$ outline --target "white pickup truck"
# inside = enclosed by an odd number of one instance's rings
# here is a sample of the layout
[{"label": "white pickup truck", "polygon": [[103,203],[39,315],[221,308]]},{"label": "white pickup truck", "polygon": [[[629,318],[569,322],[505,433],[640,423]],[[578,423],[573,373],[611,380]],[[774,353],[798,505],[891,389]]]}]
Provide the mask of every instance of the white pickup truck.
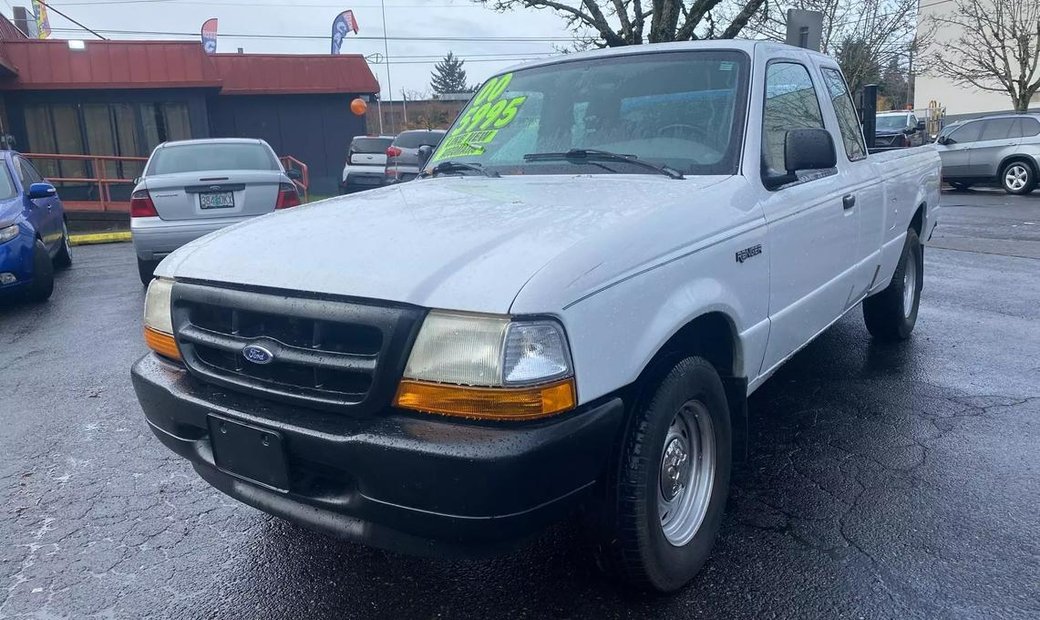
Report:
[{"label": "white pickup truck", "polygon": [[579,511],[587,518],[603,563],[637,587],[670,592],[693,578],[710,552],[723,515],[733,461],[745,453],[747,397],[798,350],[861,303],[868,330],[878,340],[906,340],[915,325],[923,275],[922,242],[935,228],[939,208],[940,158],[928,147],[868,156],[852,99],[833,58],[767,42],[718,41],[644,46],[569,55],[521,67],[488,79],[433,153],[420,180],[276,213],[214,233],[175,252],[160,264],[146,297],[145,338],[152,351],[135,364],[131,376],[154,434],[216,488],[261,510],[366,544],[421,553],[492,551]]}]

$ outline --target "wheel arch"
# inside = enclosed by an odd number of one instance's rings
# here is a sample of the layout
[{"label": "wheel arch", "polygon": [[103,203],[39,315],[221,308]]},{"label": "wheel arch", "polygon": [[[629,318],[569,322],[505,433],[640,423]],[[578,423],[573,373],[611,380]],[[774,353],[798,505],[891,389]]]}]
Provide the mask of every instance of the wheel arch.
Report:
[{"label": "wheel arch", "polygon": [[925,218],[927,214],[927,202],[921,202],[917,207],[911,219],[909,227],[915,230],[919,238],[922,237],[924,228]]},{"label": "wheel arch", "polygon": [[657,350],[643,368],[636,383],[636,402],[641,402],[648,391],[674,364],[685,357],[698,356],[708,361],[716,369],[724,386],[731,420],[734,460],[744,461],[747,455],[748,431],[747,398],[748,378],[741,373],[744,368],[744,351],[735,320],[725,311],[715,309],[703,312],[679,327]]},{"label": "wheel arch", "polygon": [[1019,162],[1026,164],[1032,171],[1035,178],[1039,173],[1037,163],[1033,158],[1025,154],[1018,153],[1016,154],[1008,155],[1003,158],[997,168],[998,174],[997,182],[1001,182],[1001,177],[1006,167],[1012,163]]}]

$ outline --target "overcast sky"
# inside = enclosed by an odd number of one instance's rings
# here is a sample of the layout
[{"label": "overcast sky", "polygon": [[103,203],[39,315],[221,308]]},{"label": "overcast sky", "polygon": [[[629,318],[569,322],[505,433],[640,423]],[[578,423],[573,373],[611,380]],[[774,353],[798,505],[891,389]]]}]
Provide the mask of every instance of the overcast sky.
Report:
[{"label": "overcast sky", "polygon": [[[383,22],[379,0],[53,0],[49,5],[110,39],[197,39],[203,21],[214,16],[219,19],[218,52],[235,52],[240,46],[248,53],[329,53],[332,20],[343,10],[352,9],[359,24],[359,35],[378,39],[356,39],[351,33],[343,44],[342,53],[383,54]],[[571,37],[563,20],[551,12],[525,9],[501,15],[468,0],[385,0],[391,77],[394,99],[400,99],[402,89],[428,91],[434,60],[451,51],[467,60],[465,67],[470,83],[476,83],[525,57],[544,57]],[[52,11],[49,15],[54,37],[92,40],[92,36]],[[553,39],[558,41],[396,41],[392,37],[501,37]],[[382,86],[384,99],[388,96],[386,64],[370,64]],[[29,4],[29,0],[0,0],[0,10],[10,18],[13,6]],[[113,30],[180,33],[188,36],[108,33]],[[314,38],[242,38],[233,34],[256,34]]]}]

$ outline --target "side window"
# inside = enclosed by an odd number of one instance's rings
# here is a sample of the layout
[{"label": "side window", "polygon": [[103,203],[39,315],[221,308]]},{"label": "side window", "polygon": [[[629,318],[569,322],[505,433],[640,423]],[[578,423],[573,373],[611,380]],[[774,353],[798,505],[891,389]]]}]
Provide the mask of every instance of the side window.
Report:
[{"label": "side window", "polygon": [[977,142],[982,122],[971,122],[953,131],[948,137],[948,143],[954,143],[959,144],[964,143]]},{"label": "side window", "polygon": [[980,141],[1006,139],[1010,134],[1016,119],[1008,118],[1001,118],[986,121],[982,123],[982,127],[979,139]]},{"label": "side window", "polygon": [[917,126],[919,121],[918,118],[914,115],[910,115],[909,122],[909,127],[912,128],[916,129]]},{"label": "side window", "polygon": [[803,65],[790,62],[775,62],[767,67],[765,103],[763,112],[762,153],[763,176],[777,176],[785,174],[784,147],[787,132],[794,129],[817,128],[824,128],[823,120],[817,94],[807,69]]},{"label": "side window", "polygon": [[20,172],[20,176],[22,181],[23,186],[27,191],[31,184],[42,182],[44,181],[43,177],[39,174],[29,161],[20,157],[18,159]]},{"label": "side window", "polygon": [[851,97],[841,73],[837,70],[832,68],[823,68],[822,72],[837,116],[846,154],[849,159],[854,161],[866,157],[867,152],[858,116]]},{"label": "side window", "polygon": [[1015,126],[1010,137],[1022,138],[1020,137],[1034,137],[1040,134],[1040,121],[1034,118],[1028,117],[1015,118]]}]

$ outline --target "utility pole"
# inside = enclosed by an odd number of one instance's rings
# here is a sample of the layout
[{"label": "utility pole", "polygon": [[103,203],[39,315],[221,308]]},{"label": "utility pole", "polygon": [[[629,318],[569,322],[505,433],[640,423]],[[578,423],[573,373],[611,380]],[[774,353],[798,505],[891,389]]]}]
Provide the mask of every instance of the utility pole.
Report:
[{"label": "utility pole", "polygon": [[394,134],[395,120],[392,99],[392,86],[391,81],[390,58],[388,47],[387,29],[387,25],[385,9],[385,0],[381,0],[381,6],[383,23],[384,37],[384,50],[386,58],[387,90],[389,98],[390,110],[390,131]]},{"label": "utility pole", "polygon": [[913,93],[914,76],[913,72],[914,54],[916,43],[912,41],[909,51],[909,58],[907,78],[907,93],[906,97],[907,103],[906,108],[913,110],[914,102],[912,97]]}]

